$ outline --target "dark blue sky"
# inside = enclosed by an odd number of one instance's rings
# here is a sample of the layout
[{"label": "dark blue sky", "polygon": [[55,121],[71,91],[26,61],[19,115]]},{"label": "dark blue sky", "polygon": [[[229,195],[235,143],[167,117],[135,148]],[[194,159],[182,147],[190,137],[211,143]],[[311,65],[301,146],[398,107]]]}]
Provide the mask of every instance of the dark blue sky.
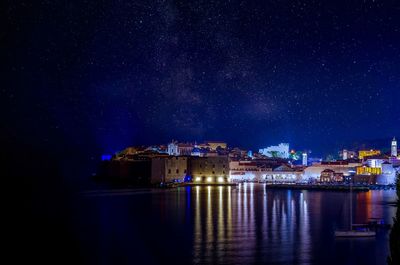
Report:
[{"label": "dark blue sky", "polygon": [[352,142],[400,136],[400,3],[396,1],[348,1],[219,1],[96,1],[43,1],[36,3],[29,1],[11,1],[2,12],[6,27],[0,35],[2,44],[1,60],[5,67],[2,76],[2,96],[7,112],[3,113],[2,137],[47,148],[70,148],[77,151],[88,150],[93,153],[116,151],[128,145],[140,144],[165,143],[172,139],[185,140],[226,140],[230,145],[256,149],[288,140],[294,148],[312,150],[316,153],[334,152],[336,148]]}]

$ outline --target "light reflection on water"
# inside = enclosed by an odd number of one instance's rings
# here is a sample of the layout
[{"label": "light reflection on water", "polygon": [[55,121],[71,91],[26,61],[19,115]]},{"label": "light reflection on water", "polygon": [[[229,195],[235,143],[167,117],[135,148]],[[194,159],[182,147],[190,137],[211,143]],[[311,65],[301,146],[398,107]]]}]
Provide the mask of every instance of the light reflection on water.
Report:
[{"label": "light reflection on water", "polygon": [[[276,261],[284,262],[294,260],[294,256],[301,255],[301,259],[305,263],[309,262],[311,250],[309,224],[309,213],[306,199],[303,193],[296,193],[294,196],[290,190],[285,194],[281,192],[275,194],[268,193],[264,184],[261,193],[258,186],[255,193],[255,184],[241,184],[237,188],[229,187],[195,187],[195,217],[193,253],[195,263],[211,263],[215,262],[222,263],[234,261],[238,264],[242,262],[248,263],[254,258],[258,260],[263,257],[274,256]],[[205,201],[206,207],[201,206]],[[206,195],[202,190],[206,189]],[[206,201],[202,196],[206,196]],[[202,220],[206,220],[203,224]]]},{"label": "light reflection on water", "polygon": [[[127,190],[83,193],[84,200],[79,205],[80,215],[76,217],[79,221],[79,233],[82,238],[82,249],[87,252],[90,264],[134,264],[169,264],[329,264],[385,264],[388,253],[388,231],[378,231],[376,238],[370,239],[352,239],[338,240],[333,237],[334,228],[345,228],[349,221],[349,193],[343,192],[287,190],[273,190],[262,184],[253,184],[247,183],[236,187],[220,186],[198,186],[165,190],[131,191]],[[354,221],[358,223],[366,222],[370,217],[379,217],[391,223],[396,209],[386,203],[395,201],[395,191],[370,191],[362,193],[353,193]],[[116,257],[123,262],[115,262]]]},{"label": "light reflection on water", "polygon": [[[237,187],[195,187],[193,254],[194,262],[198,264],[211,263],[228,263],[243,264],[264,262],[284,264],[288,263],[307,264],[313,263],[313,255],[328,241],[327,248],[335,249],[340,248],[333,236],[333,230],[337,227],[345,226],[348,219],[347,204],[349,194],[340,192],[330,193],[303,191],[282,191],[268,190],[264,184],[242,184]],[[373,191],[366,193],[353,194],[356,199],[356,219],[360,222],[366,222],[370,217],[377,216],[384,217],[383,208],[373,204],[371,200],[382,202],[382,191]],[[331,216],[321,216],[327,211],[331,211]],[[325,198],[327,194],[331,194],[330,198]],[[312,214],[309,210],[311,202]]]}]

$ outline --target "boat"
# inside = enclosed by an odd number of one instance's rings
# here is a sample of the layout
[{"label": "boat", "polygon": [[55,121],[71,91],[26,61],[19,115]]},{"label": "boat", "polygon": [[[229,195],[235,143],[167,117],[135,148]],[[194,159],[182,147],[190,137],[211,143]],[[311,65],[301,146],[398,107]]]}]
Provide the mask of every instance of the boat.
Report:
[{"label": "boat", "polygon": [[350,182],[350,199],[349,201],[350,205],[350,209],[349,213],[350,217],[349,228],[348,230],[336,230],[335,233],[335,237],[342,237],[353,238],[360,237],[358,238],[367,237],[372,237],[376,236],[376,232],[369,229],[369,227],[364,227],[366,226],[362,225],[353,224],[352,215],[353,214],[352,207],[352,182]]},{"label": "boat", "polygon": [[338,237],[373,237],[377,234],[375,233],[377,232],[368,230],[363,231],[357,230],[346,230],[342,231],[338,230],[336,231],[335,232],[335,236]]}]

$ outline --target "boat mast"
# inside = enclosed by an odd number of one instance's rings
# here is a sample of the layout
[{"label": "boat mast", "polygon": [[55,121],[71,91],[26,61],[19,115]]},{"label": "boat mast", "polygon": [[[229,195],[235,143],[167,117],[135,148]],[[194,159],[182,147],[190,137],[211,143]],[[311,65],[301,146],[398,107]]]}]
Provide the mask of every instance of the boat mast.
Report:
[{"label": "boat mast", "polygon": [[353,223],[352,218],[352,183],[353,179],[351,179],[350,186],[350,230],[352,230],[352,221]]}]

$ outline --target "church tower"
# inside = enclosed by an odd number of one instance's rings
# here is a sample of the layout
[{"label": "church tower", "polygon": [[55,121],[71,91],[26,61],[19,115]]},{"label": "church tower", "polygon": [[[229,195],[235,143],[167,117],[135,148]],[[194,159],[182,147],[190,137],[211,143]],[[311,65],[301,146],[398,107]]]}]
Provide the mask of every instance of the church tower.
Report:
[{"label": "church tower", "polygon": [[395,138],[396,137],[394,137],[391,144],[391,156],[397,157],[397,142]]},{"label": "church tower", "polygon": [[302,164],[303,166],[307,166],[308,164],[308,157],[307,152],[303,152],[302,157]]}]

